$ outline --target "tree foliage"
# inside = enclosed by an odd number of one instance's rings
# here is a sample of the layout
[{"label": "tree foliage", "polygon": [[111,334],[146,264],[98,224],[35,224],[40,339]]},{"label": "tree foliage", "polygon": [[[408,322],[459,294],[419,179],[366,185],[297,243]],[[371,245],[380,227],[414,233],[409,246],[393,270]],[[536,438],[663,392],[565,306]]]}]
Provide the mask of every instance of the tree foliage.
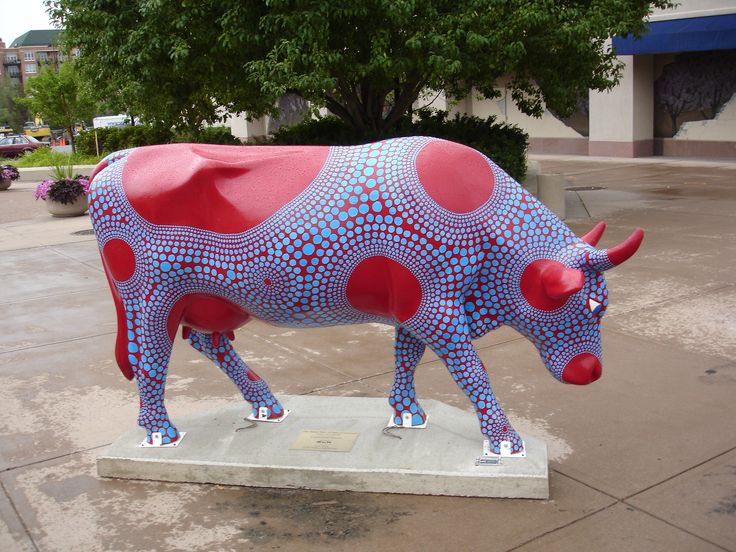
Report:
[{"label": "tree foliage", "polygon": [[356,129],[379,132],[398,123],[424,89],[443,90],[458,98],[474,90],[483,97],[495,97],[494,80],[503,75],[512,75],[512,97],[524,113],[541,116],[545,103],[559,114],[569,114],[578,98],[589,89],[606,90],[618,81],[620,67],[606,40],[610,35],[640,34],[652,6],[670,6],[669,0],[604,0],[300,0],[46,0],[54,17],[67,28],[66,41],[82,50],[81,64],[89,78],[93,78],[101,95],[112,98],[151,121],[194,126],[215,120],[222,114],[221,107],[233,112],[246,111],[254,117],[274,110],[275,98],[294,91],[318,107],[325,107]]},{"label": "tree foliage", "polygon": [[15,100],[22,96],[20,86],[12,82],[9,76],[0,77],[0,126],[7,125],[19,132],[23,128],[24,122],[28,120],[28,114],[27,109]]},{"label": "tree foliage", "polygon": [[72,148],[74,149],[74,131],[77,123],[94,115],[96,105],[90,92],[88,83],[83,80],[76,69],[75,62],[70,60],[62,64],[58,72],[47,66],[42,68],[38,76],[29,79],[25,86],[25,98],[17,100],[27,107],[31,113],[40,115],[47,124],[64,127],[71,137]]}]

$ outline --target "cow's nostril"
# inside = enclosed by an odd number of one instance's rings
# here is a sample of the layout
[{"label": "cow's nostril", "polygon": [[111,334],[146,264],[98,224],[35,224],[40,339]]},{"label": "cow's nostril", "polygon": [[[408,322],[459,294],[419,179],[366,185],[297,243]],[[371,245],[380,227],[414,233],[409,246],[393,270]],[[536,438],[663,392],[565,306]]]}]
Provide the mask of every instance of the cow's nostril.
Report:
[{"label": "cow's nostril", "polygon": [[595,355],[588,353],[583,353],[576,356],[567,364],[562,373],[562,382],[578,385],[585,385],[593,382],[600,378],[602,371],[602,365]]}]

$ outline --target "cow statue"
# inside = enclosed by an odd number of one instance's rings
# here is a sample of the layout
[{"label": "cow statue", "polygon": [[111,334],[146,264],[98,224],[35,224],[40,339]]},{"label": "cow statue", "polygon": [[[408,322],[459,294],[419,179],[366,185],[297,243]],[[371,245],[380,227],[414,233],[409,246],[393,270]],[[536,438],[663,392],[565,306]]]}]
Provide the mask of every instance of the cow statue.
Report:
[{"label": "cow statue", "polygon": [[560,381],[579,385],[591,383],[601,376],[600,322],[608,302],[603,272],[633,256],[644,238],[640,228],[613,249],[596,249],[604,223],[580,238],[487,157],[464,145],[428,137],[408,137],[349,147],[305,146],[228,146],[177,144],[144,147],[113,153],[94,169],[89,198],[90,213],[117,311],[116,360],[126,378],[136,380],[140,397],[139,425],[147,430],[148,443],[174,444],[181,435],[168,416],[164,402],[165,381],[173,341],[181,324],[184,338],[228,375],[252,407],[252,418],[278,422],[288,412],[233,348],[234,330],[254,318],[279,326],[304,327],[376,322],[395,326],[395,378],[389,398],[396,426],[422,427],[427,419],[415,393],[414,372],[427,346],[442,360],[455,381],[471,401],[492,452],[523,453],[523,443],[499,405],[472,340],[506,324],[532,340],[549,372]]}]

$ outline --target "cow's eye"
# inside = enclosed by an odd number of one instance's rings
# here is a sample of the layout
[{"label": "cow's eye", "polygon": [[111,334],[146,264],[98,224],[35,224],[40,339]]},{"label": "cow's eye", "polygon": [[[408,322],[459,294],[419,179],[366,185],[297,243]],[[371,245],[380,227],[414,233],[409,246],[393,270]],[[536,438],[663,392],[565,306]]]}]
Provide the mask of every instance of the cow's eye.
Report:
[{"label": "cow's eye", "polygon": [[591,298],[589,298],[588,305],[590,309],[593,314],[598,315],[601,311],[603,307],[603,305],[595,300]]}]

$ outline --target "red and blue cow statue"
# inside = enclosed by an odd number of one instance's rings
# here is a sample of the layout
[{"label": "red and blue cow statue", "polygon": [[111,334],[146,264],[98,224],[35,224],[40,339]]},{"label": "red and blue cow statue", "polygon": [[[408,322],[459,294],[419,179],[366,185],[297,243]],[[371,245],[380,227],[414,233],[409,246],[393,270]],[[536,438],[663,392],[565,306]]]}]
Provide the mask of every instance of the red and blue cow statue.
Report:
[{"label": "red and blue cow statue", "polygon": [[259,420],[279,420],[287,413],[264,381],[245,364],[232,346],[233,331],[253,318],[281,326],[304,327],[376,322],[395,326],[395,381],[388,397],[398,426],[422,426],[427,418],[415,394],[414,372],[427,346],[442,359],[454,380],[471,400],[491,449],[498,454],[502,445],[513,453],[523,452],[523,444],[495,397],[472,341],[503,324],[513,327],[533,342],[553,377],[570,384],[590,384],[601,375],[600,321],[608,302],[603,272],[633,256],[644,237],[639,228],[624,242],[608,250],[594,248],[603,231],[602,222],[581,239],[488,158],[467,146],[427,137],[409,137],[349,147],[220,146],[183,144],[144,147],[111,154],[95,169],[89,197],[90,213],[116,306],[118,322],[116,359],[125,377],[136,379],[140,396],[139,424],[147,430],[149,442],[172,444],[181,437],[164,406],[165,381],[173,340],[181,324],[191,345],[219,366],[235,383]]}]

